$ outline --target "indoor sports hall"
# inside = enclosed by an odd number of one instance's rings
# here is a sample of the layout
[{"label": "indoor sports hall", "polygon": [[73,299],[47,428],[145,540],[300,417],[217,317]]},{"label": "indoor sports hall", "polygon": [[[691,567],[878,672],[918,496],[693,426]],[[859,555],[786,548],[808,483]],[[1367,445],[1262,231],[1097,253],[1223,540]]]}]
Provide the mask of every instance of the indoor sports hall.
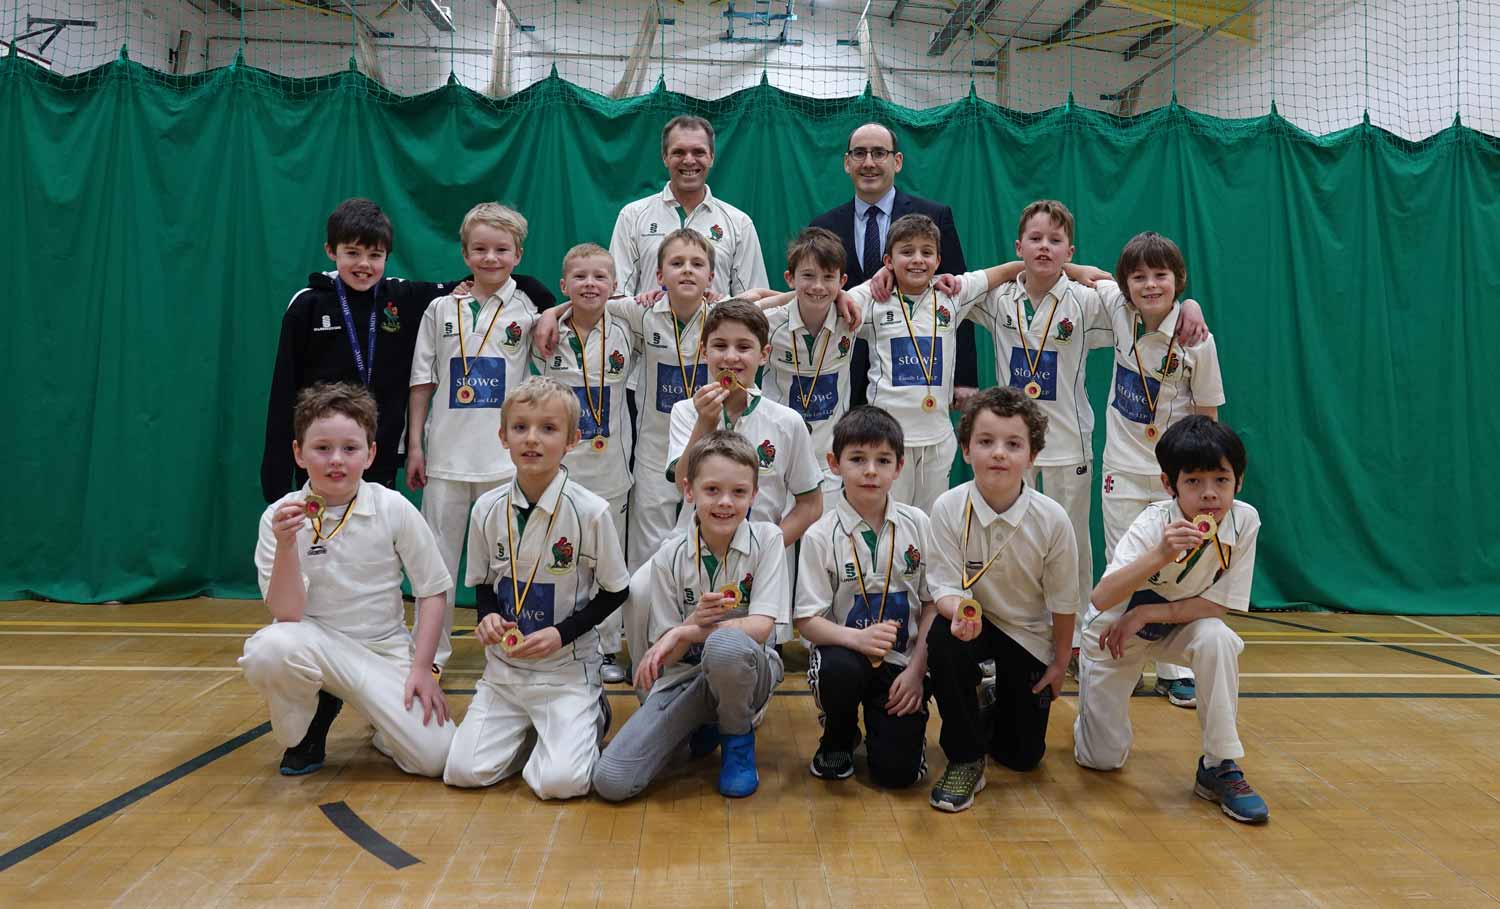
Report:
[{"label": "indoor sports hall", "polygon": [[[0,0],[0,271],[16,278],[4,335],[9,482],[0,524],[0,906],[1500,906],[1500,0]],[[906,551],[906,571],[953,562],[961,584],[933,569],[906,647],[926,721],[915,783],[881,785],[869,732],[832,748],[820,665],[801,611],[828,607],[826,626],[851,636],[884,622],[900,545],[838,536],[864,619],[844,619],[810,581],[810,535],[857,509],[837,437],[819,450],[811,392],[825,376],[816,349],[858,378],[837,407],[920,385],[921,410],[939,413],[946,395],[958,453],[931,514],[933,537]],[[822,492],[817,523],[787,508],[774,639],[755,637],[758,706],[750,733],[706,722],[629,798],[602,797],[606,764],[625,728],[669,710],[671,664],[709,690],[711,645],[673,650],[662,642],[711,607],[681,580],[684,614],[657,619],[681,579],[643,586],[673,550],[696,574],[732,556],[705,551],[711,507],[699,466],[731,459],[703,446],[773,397],[778,324],[800,351],[788,406],[811,441]],[[487,629],[543,640],[524,617],[533,583],[550,594],[576,562],[593,572],[567,618],[557,618],[561,652],[600,690],[582,785],[571,797],[541,797],[528,755],[546,752],[550,733],[531,730],[498,783],[451,785],[453,761],[409,773],[382,713],[366,708],[377,673],[351,671],[346,689],[322,656],[297,651],[270,683],[249,663],[257,639],[291,624],[316,624],[327,583],[355,606],[388,573],[408,718],[440,700],[462,739],[464,721],[513,645]],[[1031,769],[1012,769],[990,750],[961,804],[938,798],[960,761],[926,664],[927,619],[966,643],[959,612],[972,602],[982,632],[1021,641],[980,592],[980,575],[1023,556],[970,547],[1019,512],[988,506],[980,421],[1073,399],[1073,461],[1038,462],[1019,490],[1074,523],[1061,543],[1086,578],[1062,607],[1048,597],[1035,699],[1046,752]],[[867,320],[857,369],[794,331],[807,318],[771,315],[760,359],[739,375],[699,362],[735,298],[757,288],[806,294],[787,247],[825,223],[846,281],[827,330],[837,340],[848,300]],[[562,494],[537,496],[511,414],[543,411],[556,347],[582,367],[563,432],[578,442],[548,490],[582,476],[581,454],[618,457],[616,493],[582,491],[619,537],[552,532]],[[1194,679],[1146,659],[1110,731],[1125,730],[1119,769],[1089,768],[1080,759],[1081,690],[1117,654],[1222,618],[1231,663]],[[1193,311],[1215,351],[1217,397],[1196,398],[1202,423],[1230,433],[1248,459],[1223,461],[1233,485],[1204,526],[1168,453],[1183,436],[1164,414]],[[479,505],[463,499],[446,569],[434,426],[470,405],[491,406],[475,376],[500,368],[485,435],[507,461],[499,542],[480,540]],[[1043,274],[1026,242],[1034,200],[1061,200],[1069,269],[1056,285],[1101,302],[1099,322],[1049,318],[1026,274]],[[1115,533],[1112,433],[1144,424],[1153,502]],[[1177,335],[1158,327],[1122,249],[1158,231],[1186,265],[1166,267]],[[911,321],[899,223],[929,211],[943,233]],[[708,252],[700,322],[677,311],[673,247],[686,231]],[[958,687],[997,738],[1006,667],[967,664]],[[597,349],[572,313],[589,311],[570,266],[592,255],[608,269]],[[468,218],[485,201],[515,242],[495,288]],[[632,543],[644,473],[673,496],[660,537]],[[993,278],[953,313],[936,273],[969,275],[1017,260],[1018,277]],[[335,419],[362,429],[347,474],[310,454]],[[1162,578],[1206,570],[1205,612],[1174,612]],[[348,381],[372,411],[314,411],[307,392]],[[782,446],[744,431],[755,489],[765,490]],[[372,200],[380,228],[335,236],[344,200]],[[362,507],[406,529],[357,554]],[[524,288],[526,318],[483,315],[484,293]],[[1082,502],[1058,508],[1049,462],[1075,466]],[[471,340],[428,379],[416,370],[430,331],[439,348]],[[751,744],[750,792],[725,787],[731,749]],[[1210,706],[1237,722],[1236,750],[1209,748]],[[1005,346],[1011,318],[1046,321],[1035,348]],[[921,412],[891,407],[913,470]],[[948,545],[938,530],[945,497],[967,491]],[[739,586],[705,583],[698,595],[751,601],[749,573]],[[1172,614],[1137,635],[1106,636],[1109,623]],[[864,279],[886,274],[898,303],[860,296]],[[1214,593],[1237,564],[1248,609]],[[611,323],[631,324],[619,362],[604,356]],[[350,274],[373,267],[372,297],[346,296]],[[299,572],[330,549],[344,573]],[[526,527],[552,549],[525,566]],[[1178,556],[1172,526],[1204,531]],[[1253,786],[1260,812],[1231,811]],[[851,772],[820,773],[838,750]]]}]

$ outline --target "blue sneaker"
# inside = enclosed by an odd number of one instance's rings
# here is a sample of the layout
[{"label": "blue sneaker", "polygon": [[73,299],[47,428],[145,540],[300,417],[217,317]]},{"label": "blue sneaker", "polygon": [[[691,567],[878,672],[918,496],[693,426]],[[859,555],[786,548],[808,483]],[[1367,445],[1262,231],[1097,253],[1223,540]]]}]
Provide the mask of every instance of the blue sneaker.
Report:
[{"label": "blue sneaker", "polygon": [[742,798],[753,794],[759,786],[755,755],[755,736],[753,730],[741,735],[722,735],[723,752],[719,783],[719,790],[722,795],[732,798]]},{"label": "blue sneaker", "polygon": [[722,738],[717,724],[709,723],[698,727],[692,734],[689,741],[690,759],[698,759],[714,752],[719,746]]},{"label": "blue sneaker", "polygon": [[1195,680],[1190,678],[1163,680],[1159,679],[1155,685],[1156,693],[1164,695],[1172,705],[1190,709],[1196,709],[1196,691]]},{"label": "blue sneaker", "polygon": [[1246,781],[1243,773],[1233,760],[1225,760],[1214,768],[1205,767],[1202,757],[1197,768],[1194,793],[1201,798],[1218,803],[1225,814],[1238,821],[1254,824],[1265,823],[1268,819],[1268,806]]}]

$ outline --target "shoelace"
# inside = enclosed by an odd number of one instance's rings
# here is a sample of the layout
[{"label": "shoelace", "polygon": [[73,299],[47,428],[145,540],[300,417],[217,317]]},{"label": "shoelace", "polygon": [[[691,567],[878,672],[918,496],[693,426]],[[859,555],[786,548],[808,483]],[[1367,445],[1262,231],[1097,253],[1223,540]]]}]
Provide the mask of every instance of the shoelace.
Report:
[{"label": "shoelace", "polygon": [[1255,795],[1254,790],[1245,779],[1242,771],[1236,770],[1222,771],[1217,775],[1220,780],[1225,782],[1229,788],[1237,795]]},{"label": "shoelace", "polygon": [[950,775],[953,779],[953,783],[960,787],[973,788],[983,771],[982,765],[977,767],[973,766],[965,766],[961,768],[949,768],[945,773],[945,783],[944,788],[949,788],[946,782]]}]

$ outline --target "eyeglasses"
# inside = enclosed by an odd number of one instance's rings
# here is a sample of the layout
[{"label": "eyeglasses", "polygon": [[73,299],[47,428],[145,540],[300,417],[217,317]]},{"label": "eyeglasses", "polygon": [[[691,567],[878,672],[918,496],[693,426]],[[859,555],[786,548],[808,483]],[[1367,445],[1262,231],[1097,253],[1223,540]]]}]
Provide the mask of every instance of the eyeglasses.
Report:
[{"label": "eyeglasses", "polygon": [[894,154],[893,150],[879,147],[874,148],[856,147],[846,150],[846,156],[856,161],[863,161],[868,158],[876,162],[883,162]]}]

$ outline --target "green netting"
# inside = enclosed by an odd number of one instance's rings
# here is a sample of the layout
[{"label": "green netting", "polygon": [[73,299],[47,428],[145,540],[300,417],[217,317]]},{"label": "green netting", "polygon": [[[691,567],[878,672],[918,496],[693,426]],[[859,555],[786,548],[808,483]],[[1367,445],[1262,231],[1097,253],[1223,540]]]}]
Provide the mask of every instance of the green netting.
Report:
[{"label": "green netting", "polygon": [[906,108],[926,109],[974,96],[1033,117],[1068,103],[1125,116],[1178,103],[1200,113],[1231,119],[1264,117],[1274,101],[1286,120],[1317,135],[1355,126],[1368,111],[1372,123],[1407,140],[1440,136],[1456,115],[1481,132],[1500,133],[1500,4],[1493,0],[955,0],[625,0],[125,0],[0,0],[0,38],[55,72],[70,76],[97,70],[127,46],[132,59],[160,72],[196,75],[240,60],[259,69],[302,79],[298,90],[318,92],[354,63],[382,98],[419,95],[440,88],[451,78],[491,98],[515,94],[555,73],[575,85],[616,98],[647,94],[657,85],[695,99],[719,99],[764,81],[832,109],[865,91]]},{"label": "green netting", "polygon": [[[79,77],[51,76],[13,57],[0,58],[0,192],[7,201],[0,268],[17,282],[1,351],[13,377],[0,414],[10,433],[8,519],[0,533],[0,598],[36,595],[78,601],[254,594],[251,554],[260,503],[256,483],[266,396],[281,311],[308,271],[322,267],[322,219],[341,198],[361,194],[381,201],[398,227],[390,274],[436,277],[460,272],[456,226],[472,203],[489,197],[516,203],[533,221],[523,270],[555,283],[562,252],[576,241],[607,241],[618,207],[662,185],[656,142],[664,117],[691,105],[710,113],[720,132],[713,188],[755,217],[772,275],[781,243],[812,216],[849,198],[839,159],[850,127],[877,116],[902,133],[906,190],[951,202],[971,264],[1010,259],[1016,212],[1036,196],[1067,199],[1079,217],[1078,259],[1109,264],[1130,234],[1151,227],[1179,239],[1219,341],[1229,401],[1222,416],[1244,434],[1252,459],[1244,494],[1265,516],[1255,596],[1261,606],[1305,604],[1379,612],[1493,612],[1500,601],[1500,554],[1487,520],[1498,489],[1500,417],[1491,402],[1500,295],[1500,148],[1492,137],[1455,125],[1432,144],[1405,143],[1364,124],[1316,139],[1275,115],[1232,123],[1171,107],[1133,123],[1074,106],[1027,117],[973,98],[918,112],[869,97],[821,103],[762,85],[719,100],[693,101],[665,92],[614,102],[552,77],[498,102],[454,83],[412,100],[386,94],[353,71],[309,84],[243,66],[172,78],[123,59]],[[1095,361],[1093,398],[1100,407],[1108,368]]]}]

